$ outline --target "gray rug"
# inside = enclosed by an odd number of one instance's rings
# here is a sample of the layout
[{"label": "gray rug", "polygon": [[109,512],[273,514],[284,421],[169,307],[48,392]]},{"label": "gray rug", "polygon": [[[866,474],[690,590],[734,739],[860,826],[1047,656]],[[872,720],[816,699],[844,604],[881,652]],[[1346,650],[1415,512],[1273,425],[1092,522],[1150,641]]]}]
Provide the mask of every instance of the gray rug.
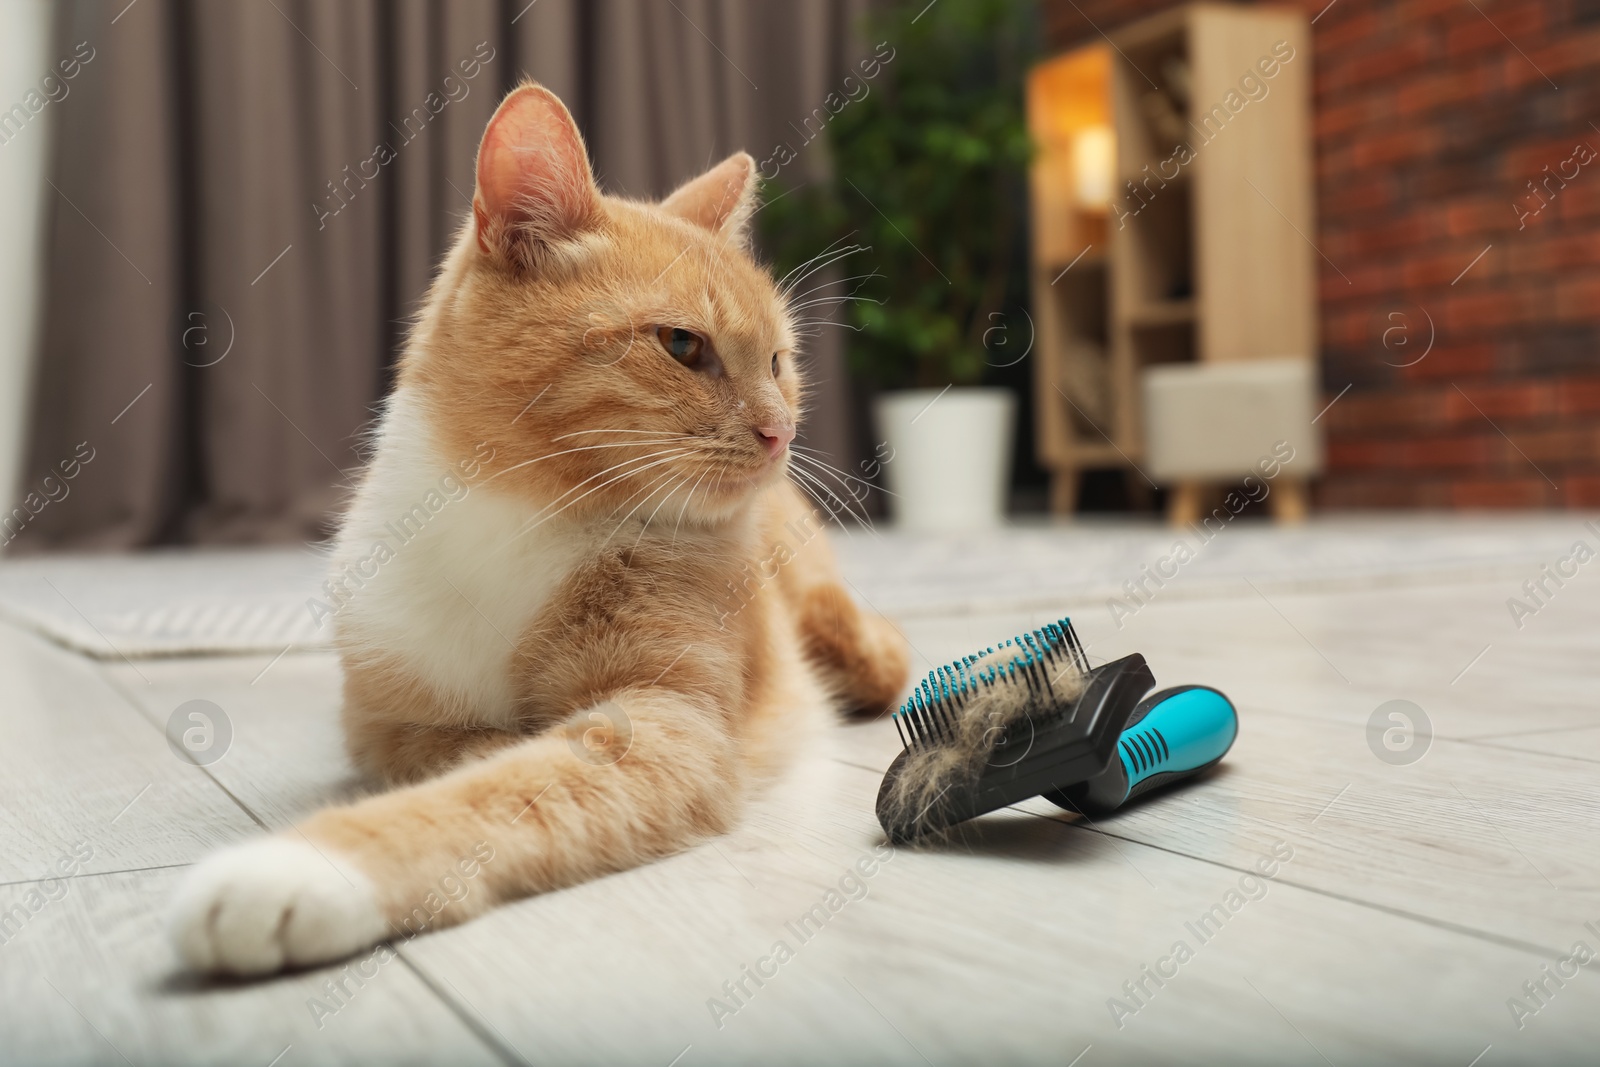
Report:
[{"label": "gray rug", "polygon": [[325,566],[322,556],[308,549],[164,551],[144,554],[46,557],[0,563],[0,615],[77,651],[102,659],[281,651],[290,645],[304,649],[327,647],[328,628],[318,629],[307,607],[306,599],[318,595]]}]

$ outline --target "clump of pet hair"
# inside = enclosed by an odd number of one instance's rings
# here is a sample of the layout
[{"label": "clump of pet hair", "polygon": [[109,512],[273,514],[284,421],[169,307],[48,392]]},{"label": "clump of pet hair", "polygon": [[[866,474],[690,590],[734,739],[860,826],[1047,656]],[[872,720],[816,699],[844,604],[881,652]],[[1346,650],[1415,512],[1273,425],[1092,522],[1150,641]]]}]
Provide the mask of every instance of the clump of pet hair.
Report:
[{"label": "clump of pet hair", "polygon": [[[996,747],[1005,738],[1007,750],[994,765],[1009,766],[1025,757],[1033,737],[1030,724],[1044,722],[1078,699],[1088,681],[1077,659],[1036,660],[1030,670],[1014,645],[975,656],[965,671],[976,678],[988,678],[993,667],[993,680],[968,685],[958,701],[942,700],[940,711],[923,715],[901,713],[914,733],[898,772],[881,804],[887,825],[895,826],[907,840],[947,821],[936,816],[945,795],[960,796],[972,789],[995,758]],[[938,689],[940,671],[929,675],[930,688]]]}]

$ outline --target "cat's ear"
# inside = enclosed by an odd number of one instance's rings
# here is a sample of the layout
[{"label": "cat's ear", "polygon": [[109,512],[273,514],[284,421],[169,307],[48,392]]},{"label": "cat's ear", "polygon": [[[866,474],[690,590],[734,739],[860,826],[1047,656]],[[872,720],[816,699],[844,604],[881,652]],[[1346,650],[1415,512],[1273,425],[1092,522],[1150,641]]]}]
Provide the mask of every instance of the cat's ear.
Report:
[{"label": "cat's ear", "polygon": [[756,162],[746,152],[738,152],[681,186],[662,202],[661,207],[668,212],[742,245],[747,239],[748,222],[755,208],[758,185]]},{"label": "cat's ear", "polygon": [[477,156],[477,187],[473,207],[479,247],[487,254],[501,254],[526,263],[537,246],[578,233],[592,225],[599,213],[599,199],[581,134],[561,100],[540,85],[528,83],[514,90],[499,106],[486,128]]}]

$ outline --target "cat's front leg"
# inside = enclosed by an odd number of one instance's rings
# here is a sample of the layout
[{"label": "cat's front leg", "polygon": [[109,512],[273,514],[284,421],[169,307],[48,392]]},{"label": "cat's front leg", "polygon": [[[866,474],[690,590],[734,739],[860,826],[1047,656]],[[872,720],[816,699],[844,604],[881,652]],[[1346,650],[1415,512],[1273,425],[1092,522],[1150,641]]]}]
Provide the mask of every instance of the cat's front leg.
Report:
[{"label": "cat's front leg", "polygon": [[195,970],[257,975],[341,958],[378,941],[463,921],[493,905],[637,865],[729,828],[741,797],[742,772],[723,712],[705,695],[636,687],[588,707],[553,729],[427,782],[320,813],[287,834],[235,847],[199,865],[180,891],[172,929],[178,953]]},{"label": "cat's front leg", "polygon": [[[365,774],[389,786],[408,785],[434,777],[461,764],[493,753],[522,741],[526,735],[490,727],[439,725],[380,717],[346,727],[347,744],[354,763]],[[353,718],[347,711],[347,723]]]},{"label": "cat's front leg", "polygon": [[342,717],[346,746],[353,764],[365,776],[391,786],[410,784],[434,777],[463,763],[520,742],[527,733],[474,721],[468,709],[449,706],[427,685],[397,661],[371,661],[355,656],[346,656]]}]

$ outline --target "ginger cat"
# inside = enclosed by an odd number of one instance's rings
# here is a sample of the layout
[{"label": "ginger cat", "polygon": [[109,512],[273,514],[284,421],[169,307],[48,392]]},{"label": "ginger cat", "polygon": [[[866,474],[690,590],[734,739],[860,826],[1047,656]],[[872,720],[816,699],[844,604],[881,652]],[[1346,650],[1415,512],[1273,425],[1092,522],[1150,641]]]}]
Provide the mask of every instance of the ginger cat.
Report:
[{"label": "ginger cat", "polygon": [[[594,183],[581,135],[559,99],[528,83],[509,94],[489,123],[479,149],[473,210],[431,289],[376,433],[376,451],[335,546],[328,602],[345,671],[343,722],[355,766],[393,790],[318,813],[287,832],[225,850],[191,871],[176,899],[171,931],[180,957],[194,970],[249,975],[326,962],[403,933],[464,921],[493,905],[643,863],[729,829],[751,789],[780,768],[800,711],[832,697],[853,711],[881,712],[907,682],[908,651],[890,623],[860,611],[839,583],[818,519],[786,477],[802,393],[787,296],[745,249],[757,181],[752,157],[739,152],[655,205],[603,196]],[[471,890],[444,903],[438,887],[463,884]]]}]

